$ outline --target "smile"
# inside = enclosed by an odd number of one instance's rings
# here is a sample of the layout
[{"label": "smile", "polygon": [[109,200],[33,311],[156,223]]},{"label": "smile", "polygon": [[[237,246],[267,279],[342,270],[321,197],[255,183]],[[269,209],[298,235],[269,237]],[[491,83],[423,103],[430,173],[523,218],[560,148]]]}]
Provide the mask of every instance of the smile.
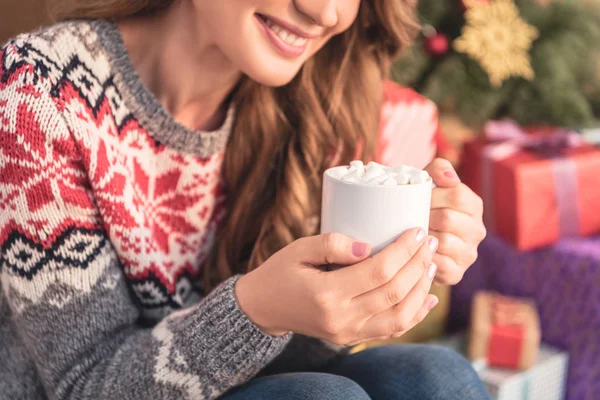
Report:
[{"label": "smile", "polygon": [[307,46],[309,40],[312,36],[286,24],[283,22],[277,21],[273,18],[265,16],[260,14],[256,14],[257,19],[263,27],[267,37],[278,52],[287,57],[297,57],[303,54]]}]

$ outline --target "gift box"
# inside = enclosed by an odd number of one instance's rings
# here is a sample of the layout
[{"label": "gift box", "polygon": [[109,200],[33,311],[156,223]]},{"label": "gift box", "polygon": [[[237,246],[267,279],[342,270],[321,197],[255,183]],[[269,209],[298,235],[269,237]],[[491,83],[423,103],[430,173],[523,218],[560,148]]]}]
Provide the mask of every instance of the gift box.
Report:
[{"label": "gift box", "polygon": [[477,372],[494,400],[562,400],[565,396],[565,386],[568,364],[568,354],[553,347],[542,345],[534,364],[530,369],[523,371],[495,368],[486,366]]},{"label": "gift box", "polygon": [[589,236],[600,232],[600,174],[600,148],[585,143],[577,133],[551,128],[531,129],[528,134],[511,121],[489,122],[485,128],[485,136],[464,144],[461,174],[464,182],[483,198],[485,207],[484,217],[487,228],[515,246],[518,250],[529,250],[552,244],[564,237]]},{"label": "gift box", "polygon": [[[485,385],[492,398],[496,400],[561,400],[565,398],[565,384],[569,360],[567,353],[551,346],[542,343],[532,366],[528,369],[523,371],[493,367],[488,365],[484,359],[479,359],[472,361],[473,367]],[[458,333],[430,343],[452,349],[464,355],[467,350],[466,334]]]},{"label": "gift box", "polygon": [[449,323],[449,331],[464,329],[469,323],[473,296],[480,290],[497,291],[505,295],[532,298],[536,303],[539,315],[543,342],[569,352],[569,371],[567,383],[567,399],[572,400],[591,400],[600,399],[600,237],[565,239],[552,246],[529,252],[518,252],[509,244],[492,233],[480,244],[478,260],[466,273],[462,281],[452,289]]},{"label": "gift box", "polygon": [[540,344],[541,335],[538,314],[534,303],[530,300],[510,298],[491,292],[480,292],[475,295],[472,306],[471,326],[470,330],[468,354],[471,360],[485,359],[488,365],[492,366],[524,370],[530,368],[536,359]]}]

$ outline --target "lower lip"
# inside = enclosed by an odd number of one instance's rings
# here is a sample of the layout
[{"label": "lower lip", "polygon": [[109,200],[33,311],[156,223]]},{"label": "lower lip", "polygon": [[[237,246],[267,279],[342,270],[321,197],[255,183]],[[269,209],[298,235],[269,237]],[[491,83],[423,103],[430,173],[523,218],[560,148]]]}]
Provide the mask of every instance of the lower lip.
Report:
[{"label": "lower lip", "polygon": [[267,37],[279,53],[287,57],[294,58],[301,56],[306,50],[307,44],[305,44],[302,46],[293,46],[287,43],[280,38],[274,33],[263,19],[256,14],[256,18],[263,28],[265,33]]}]

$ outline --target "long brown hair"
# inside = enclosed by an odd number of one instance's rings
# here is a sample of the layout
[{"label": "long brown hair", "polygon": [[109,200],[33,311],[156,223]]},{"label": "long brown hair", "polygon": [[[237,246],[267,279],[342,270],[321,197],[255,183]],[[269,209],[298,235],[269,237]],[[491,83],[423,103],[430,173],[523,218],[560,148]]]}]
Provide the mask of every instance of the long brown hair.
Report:
[{"label": "long brown hair", "polygon": [[[322,174],[332,161],[332,151],[338,163],[346,163],[356,156],[367,158],[374,154],[382,96],[382,82],[387,76],[392,60],[411,40],[417,28],[414,16],[414,0],[362,0],[356,22],[347,31],[332,38],[303,68],[290,84],[279,88],[266,87],[244,77],[233,97],[237,115],[224,157],[223,176],[227,194],[227,213],[218,230],[215,245],[206,266],[204,283],[207,290],[233,274],[246,272],[259,266],[274,253],[298,238],[317,233]],[[149,13],[168,7],[174,0],[60,0],[55,15],[62,19],[85,18],[117,18]]]}]

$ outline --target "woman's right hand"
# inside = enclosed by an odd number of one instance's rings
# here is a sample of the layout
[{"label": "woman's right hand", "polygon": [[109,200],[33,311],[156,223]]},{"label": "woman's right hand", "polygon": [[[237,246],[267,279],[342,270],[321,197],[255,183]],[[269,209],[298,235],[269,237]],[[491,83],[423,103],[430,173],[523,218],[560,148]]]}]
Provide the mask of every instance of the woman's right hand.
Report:
[{"label": "woman's right hand", "polygon": [[[400,336],[420,322],[437,303],[437,298],[429,292],[437,267],[431,262],[438,245],[436,237],[427,237],[422,229],[413,229],[408,231],[395,242],[371,258],[369,246],[344,235],[333,233],[299,239],[275,254],[257,269],[241,277],[236,286],[236,294],[241,308],[251,320],[265,332],[271,335],[282,335],[290,331],[323,339],[336,344],[353,345],[369,340]],[[348,266],[334,271],[325,271],[319,267],[333,264]]]}]

